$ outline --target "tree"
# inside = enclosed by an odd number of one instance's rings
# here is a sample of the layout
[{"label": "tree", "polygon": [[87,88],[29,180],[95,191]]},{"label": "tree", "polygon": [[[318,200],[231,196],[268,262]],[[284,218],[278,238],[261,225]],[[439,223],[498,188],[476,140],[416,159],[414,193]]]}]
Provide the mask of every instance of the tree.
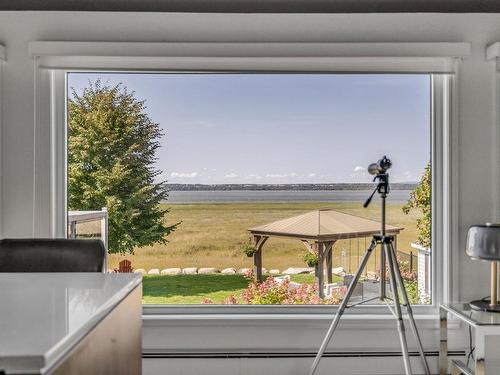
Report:
[{"label": "tree", "polygon": [[69,208],[73,210],[95,210],[107,206],[109,215],[109,253],[133,253],[134,248],[160,243],[166,243],[166,236],[172,232],[178,224],[167,226],[164,221],[167,210],[161,208],[160,202],[168,198],[168,193],[165,182],[155,182],[162,172],[154,168],[156,150],[160,147],[159,139],[163,135],[158,124],[152,121],[145,112],[144,101],[139,101],[121,84],[112,87],[103,84],[98,80],[78,94],[73,88],[68,104],[69,125],[68,130],[68,180]]},{"label": "tree", "polygon": [[431,247],[431,227],[432,223],[431,210],[431,165],[428,163],[418,185],[410,194],[410,198],[406,204],[402,208],[404,213],[408,215],[412,208],[417,208],[422,210],[422,217],[417,219],[418,241],[420,245],[427,247]]}]

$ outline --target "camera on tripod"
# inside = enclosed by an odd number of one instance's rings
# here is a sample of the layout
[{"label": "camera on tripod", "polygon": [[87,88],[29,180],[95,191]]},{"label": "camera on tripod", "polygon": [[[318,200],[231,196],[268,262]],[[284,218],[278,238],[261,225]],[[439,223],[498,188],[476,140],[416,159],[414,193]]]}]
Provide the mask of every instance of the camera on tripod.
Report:
[{"label": "camera on tripod", "polygon": [[376,192],[378,192],[384,199],[389,193],[389,175],[386,173],[389,168],[391,168],[392,164],[391,160],[384,156],[375,163],[370,164],[368,167],[368,172],[372,175],[374,175],[373,181],[375,182],[377,180],[379,181],[377,186],[373,192],[363,205],[366,209],[371,202]]},{"label": "camera on tripod", "polygon": [[[394,236],[386,236],[386,199],[389,193],[389,175],[387,171],[393,164],[385,155],[380,160],[369,165],[368,172],[374,176],[373,181],[378,181],[377,186],[363,205],[367,207],[376,193],[380,193],[381,203],[381,230],[379,235],[374,235],[370,245],[367,249],[356,272],[323,340],[312,365],[309,375],[315,375],[320,361],[346,309],[352,307],[378,299],[386,304],[396,319],[405,371],[405,375],[412,375],[411,367],[403,317],[402,307],[406,308],[409,322],[416,340],[423,367],[425,374],[431,375],[423,347],[413,315],[411,307],[397,260],[397,255],[394,245]],[[380,261],[380,292],[378,296],[349,305],[349,301],[355,289],[372,253],[379,244],[381,246]],[[386,294],[386,266],[388,270],[393,297],[389,298]],[[389,301],[393,304],[391,308]]]},{"label": "camera on tripod", "polygon": [[370,164],[368,167],[368,172],[372,175],[377,175],[386,173],[386,172],[390,167],[391,169],[392,163],[390,159],[389,159],[385,156],[384,156],[379,160],[375,163]]}]

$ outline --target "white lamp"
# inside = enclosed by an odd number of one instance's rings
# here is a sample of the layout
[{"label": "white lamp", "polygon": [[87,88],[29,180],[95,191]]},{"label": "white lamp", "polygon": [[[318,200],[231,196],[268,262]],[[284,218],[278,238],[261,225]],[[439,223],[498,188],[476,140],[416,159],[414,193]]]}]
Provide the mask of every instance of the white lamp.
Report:
[{"label": "white lamp", "polygon": [[500,224],[494,224],[488,223],[485,225],[479,225],[471,226],[468,231],[466,247],[466,252],[471,258],[480,260],[491,261],[490,299],[477,300],[470,303],[471,308],[482,311],[496,312],[500,312],[500,305],[498,304],[497,277],[498,263],[500,260]]}]

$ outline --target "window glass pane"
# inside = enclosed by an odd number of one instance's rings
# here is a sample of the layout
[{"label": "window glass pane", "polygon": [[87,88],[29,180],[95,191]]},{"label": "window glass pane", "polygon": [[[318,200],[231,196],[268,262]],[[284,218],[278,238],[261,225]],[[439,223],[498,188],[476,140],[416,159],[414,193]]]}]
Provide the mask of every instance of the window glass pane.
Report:
[{"label": "window glass pane", "polygon": [[[144,304],[199,304],[203,303],[300,304],[338,303],[357,270],[374,233],[379,231],[381,218],[381,200],[378,192],[367,209],[362,205],[376,186],[366,167],[386,155],[391,159],[390,190],[387,199],[387,231],[395,236],[394,244],[399,266],[412,303],[431,303],[430,189],[430,76],[423,74],[250,74],[172,73],[166,74],[68,73],[68,177],[69,237],[107,236],[109,272],[142,272],[144,276]],[[378,295],[381,278],[380,250],[371,255],[353,299],[367,299]],[[82,211],[90,211],[94,218],[82,220]]]}]

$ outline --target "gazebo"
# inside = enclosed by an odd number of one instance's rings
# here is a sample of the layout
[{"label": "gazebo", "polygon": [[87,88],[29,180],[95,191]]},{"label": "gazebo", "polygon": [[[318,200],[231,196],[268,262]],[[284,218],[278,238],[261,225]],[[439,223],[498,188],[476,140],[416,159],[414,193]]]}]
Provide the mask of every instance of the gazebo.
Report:
[{"label": "gazebo", "polygon": [[[262,282],[262,248],[268,238],[272,237],[296,239],[302,242],[310,252],[316,253],[318,257],[318,264],[315,269],[315,274],[320,297],[324,297],[324,268],[326,263],[328,284],[332,282],[332,248],[337,240],[367,237],[376,234],[380,233],[380,223],[376,221],[332,210],[317,210],[248,229],[253,239],[256,250],[254,254],[254,272],[258,280]],[[386,233],[397,236],[403,228],[386,225]]]}]

